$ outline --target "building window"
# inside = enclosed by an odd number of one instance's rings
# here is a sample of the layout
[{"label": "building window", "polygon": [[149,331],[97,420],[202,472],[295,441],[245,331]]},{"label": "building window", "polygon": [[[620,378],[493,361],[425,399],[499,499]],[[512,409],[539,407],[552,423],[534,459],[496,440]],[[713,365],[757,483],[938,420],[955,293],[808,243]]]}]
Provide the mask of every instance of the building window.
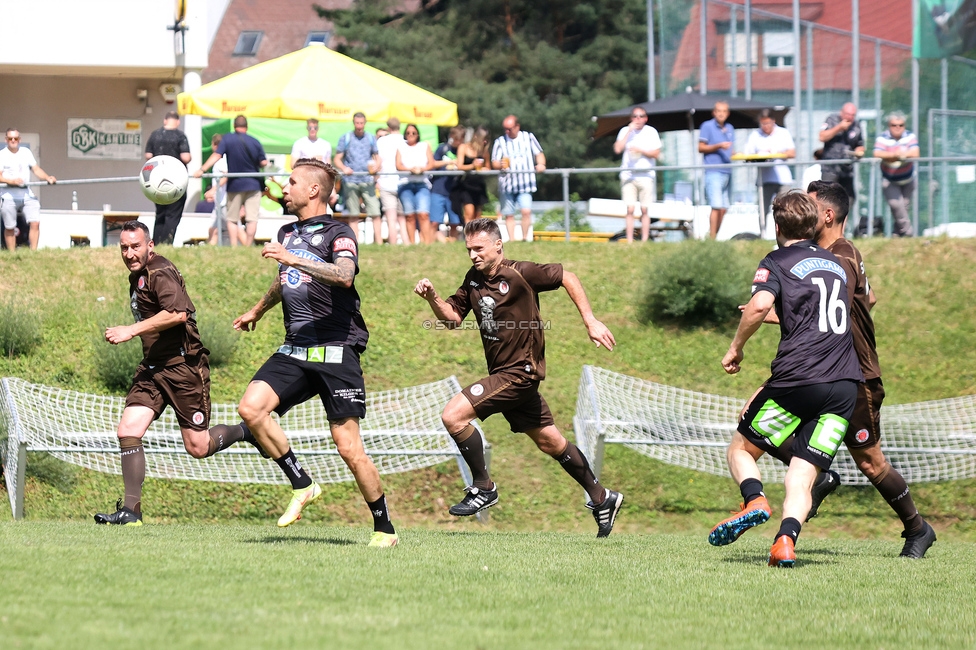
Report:
[{"label": "building window", "polygon": [[263,31],[242,31],[240,34],[233,52],[233,56],[256,56],[263,35]]},{"label": "building window", "polygon": [[305,42],[305,47],[312,43],[321,43],[327,45],[332,35],[331,31],[314,31],[309,33]]},{"label": "building window", "polygon": [[[747,57],[747,40],[744,32],[740,32],[735,35],[733,48],[733,36],[730,32],[724,36],[725,66],[728,69],[732,69],[734,58],[737,69],[741,69],[745,68]],[[757,34],[753,33],[750,38],[751,42],[751,52],[753,60],[752,68],[756,68],[756,63],[759,43]]]},{"label": "building window", "polygon": [[765,32],[763,36],[763,48],[764,64],[766,69],[791,69],[794,65],[795,49],[793,32]]}]

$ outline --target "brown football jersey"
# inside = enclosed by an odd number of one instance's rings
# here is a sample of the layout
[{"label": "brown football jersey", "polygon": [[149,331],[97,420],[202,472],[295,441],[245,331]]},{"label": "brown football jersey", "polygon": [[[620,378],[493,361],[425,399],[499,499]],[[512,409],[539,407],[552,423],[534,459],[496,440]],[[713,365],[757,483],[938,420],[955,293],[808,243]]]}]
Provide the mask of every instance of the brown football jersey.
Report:
[{"label": "brown football jersey", "polygon": [[130,273],[130,305],[135,321],[145,320],[163,311],[188,314],[186,322],[159,332],[142,334],[141,338],[143,347],[144,361],[147,365],[159,365],[166,366],[182,362],[186,356],[196,356],[203,350],[195,320],[195,308],[187,293],[181,274],[170,261],[159,255],[153,255],[142,272]]},{"label": "brown football jersey", "polygon": [[849,240],[840,237],[826,249],[833,253],[847,270],[848,281],[847,286],[851,307],[851,321],[855,350],[865,379],[873,379],[882,376],[877,355],[874,325],[870,312],[870,287],[860,252]]},{"label": "brown football jersey", "polygon": [[544,334],[547,324],[542,321],[539,306],[538,293],[557,289],[562,285],[563,269],[561,264],[539,264],[505,259],[491,278],[473,267],[467,273],[462,284],[455,294],[446,300],[463,320],[473,309],[482,338],[489,374],[505,370],[516,370],[524,373],[531,379],[541,380],[545,378],[545,343]]}]

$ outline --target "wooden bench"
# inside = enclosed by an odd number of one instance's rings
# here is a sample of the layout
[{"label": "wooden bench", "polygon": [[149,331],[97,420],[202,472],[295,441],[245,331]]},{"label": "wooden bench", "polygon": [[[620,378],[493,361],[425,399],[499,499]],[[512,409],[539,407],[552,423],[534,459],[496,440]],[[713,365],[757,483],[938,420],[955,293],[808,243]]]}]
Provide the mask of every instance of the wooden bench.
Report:
[{"label": "wooden bench", "polygon": [[[570,231],[569,236],[569,241],[574,242],[608,242],[614,235],[614,233],[595,232]],[[565,231],[533,231],[533,241],[566,241],[566,235]]]},{"label": "wooden bench", "polygon": [[208,243],[209,239],[208,237],[194,237],[184,241],[182,246],[196,246],[206,244]]},{"label": "wooden bench", "polygon": [[[655,202],[647,209],[650,220],[650,231],[662,234],[667,231],[678,231],[683,232],[686,238],[693,238],[694,207],[681,203],[665,203]],[[624,201],[617,199],[591,198],[588,202],[588,216],[625,218],[627,214],[627,205]],[[635,230],[639,232],[641,212],[639,208],[635,208]]]}]

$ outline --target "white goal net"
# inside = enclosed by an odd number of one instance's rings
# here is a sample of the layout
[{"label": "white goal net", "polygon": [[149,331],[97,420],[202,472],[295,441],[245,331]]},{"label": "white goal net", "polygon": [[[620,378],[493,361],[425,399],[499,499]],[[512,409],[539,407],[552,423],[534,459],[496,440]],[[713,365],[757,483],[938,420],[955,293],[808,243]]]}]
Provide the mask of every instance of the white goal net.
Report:
[{"label": "white goal net", "polygon": [[[49,452],[58,459],[98,471],[120,475],[121,471],[116,433],[125,398],[100,396],[34,384],[15,378],[0,379],[0,447],[6,484],[15,518],[22,514],[24,465],[27,450]],[[471,483],[469,472],[454,443],[441,424],[442,407],[462,388],[454,376],[437,382],[389,391],[367,392],[367,414],[360,424],[365,447],[381,474],[404,472],[456,460],[467,485]],[[277,464],[261,457],[253,447],[243,442],[206,459],[194,459],[184,449],[181,435],[172,409],[167,408],[144,438],[147,477],[227,482],[279,484],[288,482]],[[317,398],[293,408],[279,420],[295,452],[311,476],[318,482],[340,482],[354,480],[332,441],[325,410]],[[234,424],[240,421],[236,404],[213,404],[211,423]]]},{"label": "white goal net", "polygon": [[[728,476],[725,451],[735,429],[744,400],[680,389],[628,376],[592,366],[584,366],[579,388],[574,425],[577,443],[589,457],[598,476],[602,467],[604,444],[617,443],[662,462],[721,476]],[[963,479],[976,476],[976,395],[951,399],[885,406],[881,410],[882,448],[887,458],[910,483]],[[842,445],[832,466],[840,475],[844,484],[868,484]],[[765,480],[781,481],[787,467],[765,454],[759,462]]]}]

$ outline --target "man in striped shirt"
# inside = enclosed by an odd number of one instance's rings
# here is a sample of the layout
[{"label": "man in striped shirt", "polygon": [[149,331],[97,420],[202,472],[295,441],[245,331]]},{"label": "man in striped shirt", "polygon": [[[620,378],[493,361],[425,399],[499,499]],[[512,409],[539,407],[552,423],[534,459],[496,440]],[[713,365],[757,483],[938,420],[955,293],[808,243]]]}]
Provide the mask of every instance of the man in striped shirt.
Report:
[{"label": "man in striped shirt", "polygon": [[516,241],[514,216],[516,205],[520,210],[521,216],[522,238],[526,240],[531,221],[532,194],[537,190],[535,172],[543,172],[546,168],[546,159],[540,144],[532,133],[521,131],[517,116],[509,115],[503,122],[504,135],[497,138],[493,145],[491,157],[492,168],[498,170],[511,170],[500,175],[498,183],[501,208],[499,213],[505,217],[509,240]]},{"label": "man in striped shirt", "polygon": [[888,129],[878,136],[875,143],[873,155],[882,160],[881,167],[883,193],[893,216],[893,235],[898,236],[912,236],[914,232],[909,213],[912,197],[916,188],[915,163],[911,160],[919,157],[920,151],[917,136],[905,128],[906,116],[898,110],[888,114],[887,123]]}]

